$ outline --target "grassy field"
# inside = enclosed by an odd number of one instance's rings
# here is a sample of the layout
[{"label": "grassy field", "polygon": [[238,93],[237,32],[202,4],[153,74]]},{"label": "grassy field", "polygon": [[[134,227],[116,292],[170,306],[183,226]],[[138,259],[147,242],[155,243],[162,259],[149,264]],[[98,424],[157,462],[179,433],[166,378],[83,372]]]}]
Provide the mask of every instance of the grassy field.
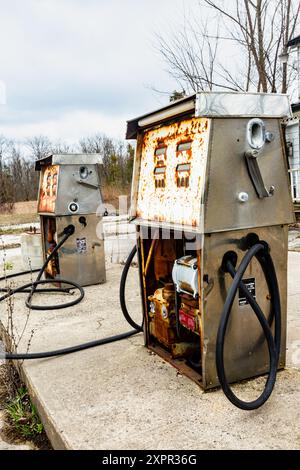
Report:
[{"label": "grassy field", "polygon": [[29,224],[29,225],[34,222],[38,222],[38,217],[36,213],[32,213],[34,214],[0,214],[0,226],[22,224]]},{"label": "grassy field", "polygon": [[37,210],[37,201],[28,201],[26,202],[22,202],[16,203],[12,212],[13,213],[0,213],[0,226],[22,224],[30,224],[38,221]]}]

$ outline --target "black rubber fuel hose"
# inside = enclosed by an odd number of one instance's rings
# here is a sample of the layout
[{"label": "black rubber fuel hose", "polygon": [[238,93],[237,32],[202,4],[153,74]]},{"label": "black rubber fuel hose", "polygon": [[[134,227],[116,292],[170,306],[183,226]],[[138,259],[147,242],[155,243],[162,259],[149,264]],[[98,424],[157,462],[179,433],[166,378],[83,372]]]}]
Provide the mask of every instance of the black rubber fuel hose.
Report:
[{"label": "black rubber fuel hose", "polygon": [[74,346],[51,351],[50,352],[34,353],[15,353],[9,353],[0,354],[0,358],[8,360],[27,360],[48,358],[60,356],[69,354],[81,351],[92,348],[126,339],[138,333],[135,329],[133,331],[93,341]]},{"label": "black rubber fuel hose", "polygon": [[[75,229],[73,225],[69,225],[64,229],[62,238],[49,255],[40,269],[32,271],[27,271],[9,275],[0,278],[0,281],[16,277],[34,272],[39,272],[36,280],[14,289],[5,288],[0,290],[0,291],[6,293],[0,298],[0,302],[17,293],[29,293],[29,294],[25,302],[26,306],[32,310],[53,310],[62,309],[76,305],[85,297],[84,289],[76,283],[68,280],[59,279],[54,279],[40,280],[45,271],[48,264],[53,258],[64,244],[68,240],[70,236],[74,234]],[[69,286],[69,288],[53,288],[47,292],[66,292],[66,290],[74,289],[79,290],[80,296],[70,302],[59,305],[55,305],[41,306],[32,304],[32,298],[36,292],[40,292],[45,290],[37,290],[37,286],[45,284],[56,284],[59,283],[63,283]]]},{"label": "black rubber fuel hose", "polygon": [[[30,308],[36,310],[50,310],[66,308],[77,304],[84,298],[84,292],[83,288],[74,282],[61,279],[55,279],[40,280],[49,262],[55,255],[65,242],[74,232],[74,226],[69,226],[65,229],[63,238],[48,257],[40,270],[28,271],[10,275],[0,278],[0,281],[11,278],[34,272],[39,272],[38,276],[36,280],[14,289],[0,289],[6,293],[0,298],[0,302],[17,293],[29,293],[26,305]],[[137,250],[136,246],[134,246],[125,264],[121,279],[120,292],[121,307],[125,318],[130,325],[134,327],[134,330],[109,337],[81,344],[71,347],[64,348],[46,352],[32,353],[0,353],[0,358],[8,360],[25,360],[49,358],[73,353],[122,340],[134,336],[142,331],[142,326],[138,325],[130,316],[128,312],[125,300],[125,288],[127,276],[130,267]],[[59,305],[47,306],[36,306],[31,303],[33,295],[40,292],[65,292],[69,290],[60,288],[54,289],[37,289],[37,286],[52,283],[56,283],[60,282],[69,285],[71,289],[75,288],[79,290],[80,296],[73,301]]]},{"label": "black rubber fuel hose", "polygon": [[[243,410],[253,410],[259,408],[267,401],[271,394],[275,385],[280,351],[281,329],[281,314],[280,297],[275,268],[266,242],[258,242],[248,250],[236,271],[229,258],[226,262],[226,267],[233,279],[233,281],[228,293],[223,310],[217,336],[216,349],[216,364],[218,376],[221,386],[226,396],[234,405]],[[261,326],[268,345],[270,364],[268,376],[264,389],[260,396],[252,402],[246,402],[238,398],[231,389],[226,376],[224,361],[224,346],[227,327],[234,299],[237,293],[238,289],[241,289],[252,308]],[[265,276],[269,290],[271,301],[271,313],[275,323],[274,327],[275,333],[273,338],[271,327],[264,314],[254,298],[242,281],[244,274],[254,256],[256,257],[261,266]]]},{"label": "black rubber fuel hose", "polygon": [[120,303],[122,311],[123,314],[126,320],[133,328],[139,332],[143,330],[143,323],[142,325],[138,325],[131,317],[126,306],[125,293],[126,284],[128,272],[135,255],[136,255],[137,250],[136,246],[134,246],[128,257],[122,272],[120,283],[119,296]]}]

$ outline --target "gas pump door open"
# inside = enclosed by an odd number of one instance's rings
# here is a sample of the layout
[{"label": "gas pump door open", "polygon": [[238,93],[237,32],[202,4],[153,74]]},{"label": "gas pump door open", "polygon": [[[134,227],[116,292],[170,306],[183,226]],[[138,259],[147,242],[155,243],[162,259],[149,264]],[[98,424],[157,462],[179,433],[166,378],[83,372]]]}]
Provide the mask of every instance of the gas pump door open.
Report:
[{"label": "gas pump door open", "polygon": [[[225,252],[235,252],[238,265],[246,252],[245,241],[252,237],[267,241],[275,266],[280,290],[282,319],[281,347],[278,364],[279,369],[285,367],[286,334],[288,224],[295,222],[290,194],[281,120],[292,112],[286,95],[226,93],[200,93],[128,122],[127,139],[137,139],[132,191],[131,220],[136,226],[146,345],[204,388],[209,389],[219,384],[216,368],[216,340],[221,313],[232,279],[222,269],[222,262]],[[230,383],[267,373],[269,365],[268,349],[260,326],[244,294],[240,291],[233,302],[231,318],[226,334],[225,355],[227,378]],[[265,313],[270,316],[270,298],[264,274],[257,260],[253,258],[242,280]]]},{"label": "gas pump door open", "polygon": [[62,154],[49,156],[36,162],[36,170],[40,172],[40,184],[39,189],[38,212],[40,216],[44,260],[49,255],[62,238],[64,228],[71,224],[75,226],[75,232],[67,241],[52,260],[48,263],[45,273],[46,278],[55,279],[67,279],[75,282],[82,286],[104,283],[106,280],[104,246],[101,221],[102,217],[101,211],[102,201],[99,170],[99,155]]}]

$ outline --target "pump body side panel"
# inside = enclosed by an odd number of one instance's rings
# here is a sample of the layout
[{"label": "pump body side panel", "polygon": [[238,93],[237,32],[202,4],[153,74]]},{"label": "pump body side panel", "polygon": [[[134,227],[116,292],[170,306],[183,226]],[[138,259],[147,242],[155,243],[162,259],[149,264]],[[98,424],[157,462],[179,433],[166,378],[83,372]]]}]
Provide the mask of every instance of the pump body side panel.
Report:
[{"label": "pump body side panel", "polygon": [[99,227],[101,233],[101,228],[100,219],[95,214],[85,215],[87,225],[85,227],[79,223],[78,216],[57,217],[57,222],[58,234],[63,228],[69,224],[75,225],[75,233],[69,238],[60,251],[59,255],[60,275],[63,278],[73,280],[82,286],[92,285],[106,282],[105,266],[104,241],[99,232]]},{"label": "pump body side panel", "polygon": [[100,207],[102,202],[102,197],[100,189],[100,185],[98,169],[98,165],[83,165],[87,171],[87,176],[85,180],[80,177],[80,165],[64,165],[60,167],[60,176],[55,214],[59,216],[71,214],[69,208],[69,204],[74,201],[78,204],[78,210],[75,214],[83,214],[81,215],[96,213]]},{"label": "pump body side panel", "polygon": [[[217,333],[225,300],[232,281],[231,275],[222,273],[220,268],[224,254],[228,251],[235,251],[238,256],[238,266],[246,252],[241,248],[241,239],[251,232],[257,234],[261,240],[267,241],[271,249],[270,253],[273,259],[278,279],[281,300],[282,330],[281,350],[279,362],[279,368],[284,368],[286,353],[287,291],[287,268],[288,226],[272,226],[271,227],[224,232],[205,235],[205,239],[203,255],[203,274],[208,276],[208,283],[204,283],[202,296],[203,300],[203,349],[202,360],[203,386],[205,390],[219,385],[216,369],[216,361],[215,354]],[[261,327],[252,309],[240,295],[235,298],[226,336],[224,359],[226,372],[229,382],[234,382],[267,373],[269,369],[269,357],[268,350]],[[244,279],[255,295],[258,303],[264,313],[270,317],[270,302],[268,288],[261,268],[257,260],[254,258],[245,274]]]},{"label": "pump body side panel", "polygon": [[[288,177],[287,166],[280,121],[276,119],[264,119],[266,130],[273,135],[274,140],[265,144],[259,152],[257,160],[265,186],[268,190],[274,185],[274,195],[260,199],[257,195],[248,172],[245,157],[245,153],[249,146],[247,142],[247,127],[248,119],[234,119],[213,119],[212,124],[210,148],[207,167],[204,203],[204,232],[207,233],[254,227],[261,227],[279,224],[288,224],[294,222],[294,214]],[[247,193],[249,198],[247,202],[243,203],[239,201],[238,197],[241,192]]]},{"label": "pump body side panel", "polygon": [[[51,217],[55,226],[55,231],[58,235],[58,242],[62,239],[64,228],[71,224],[75,226],[75,232],[65,243],[60,250],[58,256],[58,272],[54,277],[58,279],[64,279],[76,282],[82,286],[92,285],[106,282],[104,243],[103,236],[101,239],[101,219],[94,214],[84,215],[86,225],[79,222],[79,216],[71,216]],[[48,228],[47,217],[41,215],[41,224],[43,236],[43,246],[44,260],[49,254],[48,250],[49,248],[47,241],[48,235]]]}]

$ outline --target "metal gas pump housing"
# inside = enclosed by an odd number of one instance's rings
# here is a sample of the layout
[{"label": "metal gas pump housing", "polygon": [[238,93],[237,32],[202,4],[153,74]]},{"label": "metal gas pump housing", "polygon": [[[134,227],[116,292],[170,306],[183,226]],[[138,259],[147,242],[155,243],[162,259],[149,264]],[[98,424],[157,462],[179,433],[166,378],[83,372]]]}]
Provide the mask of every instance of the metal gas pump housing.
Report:
[{"label": "metal gas pump housing", "polygon": [[[225,253],[234,251],[238,265],[246,252],[246,241],[251,233],[268,244],[277,274],[281,300],[282,321],[281,346],[278,367],[285,367],[286,344],[287,278],[288,224],[295,222],[289,186],[286,156],[281,121],[292,112],[287,95],[254,93],[209,93],[201,92],[170,104],[165,107],[129,121],[127,125],[127,138],[137,140],[132,186],[131,221],[136,226],[146,345],[207,390],[219,384],[216,368],[216,339],[222,311],[232,278],[222,270],[222,261]],[[268,351],[259,323],[241,292],[235,299],[226,338],[225,359],[229,383],[267,373],[269,365]],[[268,288],[260,264],[254,258],[242,279],[272,323]],[[168,325],[162,329],[159,316],[149,300],[157,291],[172,282],[179,315],[172,321],[174,305],[169,308],[170,316]]]},{"label": "metal gas pump housing", "polygon": [[40,172],[39,196],[38,201],[38,212],[40,216],[43,251],[44,260],[63,235],[64,228],[69,225],[74,225],[75,233],[67,241],[53,260],[48,264],[45,275],[49,278],[56,279],[67,279],[75,282],[82,286],[104,283],[106,279],[104,248],[104,242],[102,232],[102,214],[101,210],[102,200],[99,166],[101,162],[100,156],[95,154],[61,154],[57,155],[51,155],[36,162],[36,171]]}]

